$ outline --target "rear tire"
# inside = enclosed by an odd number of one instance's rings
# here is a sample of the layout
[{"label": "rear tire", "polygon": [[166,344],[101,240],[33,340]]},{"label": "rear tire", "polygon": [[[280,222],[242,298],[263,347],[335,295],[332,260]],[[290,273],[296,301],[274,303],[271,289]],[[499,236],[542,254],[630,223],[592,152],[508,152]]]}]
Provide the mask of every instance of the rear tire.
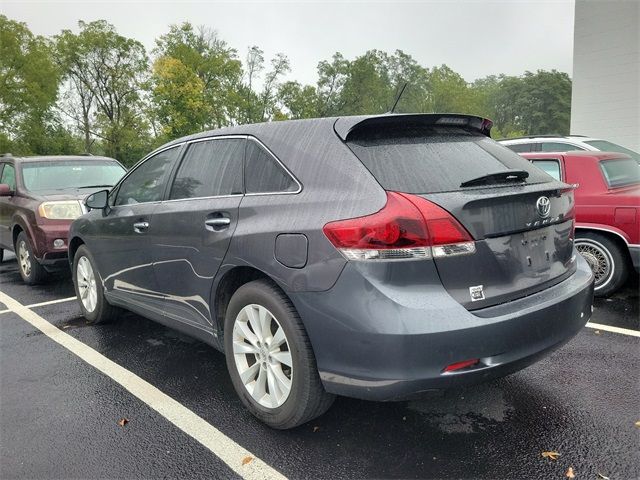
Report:
[{"label": "rear tire", "polygon": [[606,297],[612,294],[622,286],[628,277],[629,269],[627,258],[618,244],[605,235],[589,231],[576,233],[575,247],[585,259],[591,268],[595,276],[594,296],[599,297]]},{"label": "rear tire", "polygon": [[15,249],[20,274],[24,282],[28,285],[35,285],[43,282],[47,279],[48,275],[45,270],[35,257],[31,243],[26,233],[22,230],[19,234],[16,240]]},{"label": "rear tire", "polygon": [[77,250],[73,260],[72,273],[75,290],[83,316],[91,324],[105,323],[114,319],[117,313],[117,309],[109,304],[104,295],[104,290],[100,276],[93,257],[88,249],[85,245],[81,245]]},{"label": "rear tire", "polygon": [[232,296],[226,312],[224,338],[227,366],[235,389],[244,405],[256,417],[274,429],[288,429],[298,426],[323,414],[333,403],[335,396],[326,392],[321,383],[311,345],[299,315],[290,301],[282,291],[269,280],[256,280],[241,286]]}]

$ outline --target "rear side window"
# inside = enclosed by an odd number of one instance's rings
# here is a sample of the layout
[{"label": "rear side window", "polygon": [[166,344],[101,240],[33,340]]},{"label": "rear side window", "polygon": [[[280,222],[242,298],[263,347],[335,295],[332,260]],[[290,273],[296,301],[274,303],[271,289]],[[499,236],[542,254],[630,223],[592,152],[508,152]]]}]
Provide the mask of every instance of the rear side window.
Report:
[{"label": "rear side window", "polygon": [[8,164],[4,164],[4,168],[2,168],[2,173],[0,179],[0,184],[7,184],[12,192],[16,190],[15,169],[13,165]]},{"label": "rear side window", "polygon": [[429,127],[417,129],[403,128],[394,132],[389,130],[372,132],[368,131],[362,135],[351,135],[347,139],[347,144],[385,189],[411,193],[434,193],[461,190],[460,183],[492,173],[496,173],[511,169],[526,170],[529,174],[526,183],[541,183],[550,181],[548,177],[515,152],[483,135],[469,132],[459,129],[445,129],[441,127]]},{"label": "rear side window", "polygon": [[298,190],[299,186],[270,153],[263,148],[256,142],[248,139],[247,144],[245,160],[245,185],[246,193],[263,193],[294,192]]},{"label": "rear side window", "polygon": [[561,175],[561,170],[559,162],[556,160],[532,160],[533,164],[558,181],[562,180]]},{"label": "rear side window", "polygon": [[170,199],[178,199],[195,198],[238,194],[242,194],[242,165],[245,143],[245,139],[217,139],[207,141],[197,142],[190,145],[176,175],[170,194]]},{"label": "rear side window", "polygon": [[532,152],[536,150],[535,147],[536,145],[532,143],[520,143],[522,144],[517,144],[505,145],[506,147],[515,152],[520,153]]},{"label": "rear side window", "polygon": [[640,166],[634,159],[617,159],[613,160],[600,161],[600,166],[606,181],[610,188],[615,188],[640,183]]},{"label": "rear side window", "polygon": [[577,146],[566,143],[558,142],[543,142],[541,145],[541,151],[546,152],[563,152],[579,150],[585,150],[585,149]]}]

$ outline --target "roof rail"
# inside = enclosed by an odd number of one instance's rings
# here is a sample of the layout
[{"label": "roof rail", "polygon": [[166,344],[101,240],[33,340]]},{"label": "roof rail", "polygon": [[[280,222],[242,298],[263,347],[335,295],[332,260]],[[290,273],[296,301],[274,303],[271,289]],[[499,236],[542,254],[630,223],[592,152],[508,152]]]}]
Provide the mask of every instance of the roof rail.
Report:
[{"label": "roof rail", "polygon": [[555,134],[543,134],[541,135],[531,135],[501,139],[504,140],[515,140],[524,139],[543,138],[566,138],[566,136],[565,135]]}]

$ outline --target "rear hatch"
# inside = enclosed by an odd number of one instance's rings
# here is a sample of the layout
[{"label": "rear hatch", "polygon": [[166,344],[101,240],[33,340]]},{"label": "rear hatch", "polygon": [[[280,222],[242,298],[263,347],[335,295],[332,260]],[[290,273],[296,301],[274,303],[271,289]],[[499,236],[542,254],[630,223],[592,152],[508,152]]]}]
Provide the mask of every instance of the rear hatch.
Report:
[{"label": "rear hatch", "polygon": [[555,180],[512,151],[490,139],[481,129],[435,122],[432,117],[423,122],[416,116],[409,122],[393,119],[386,123],[357,125],[345,135],[345,142],[386,190],[416,195],[440,206],[454,216],[466,229],[475,241],[475,253],[433,258],[443,285],[452,297],[470,311],[506,302],[532,294],[558,283],[572,274],[576,269],[573,253],[573,230],[574,204],[572,187]]}]

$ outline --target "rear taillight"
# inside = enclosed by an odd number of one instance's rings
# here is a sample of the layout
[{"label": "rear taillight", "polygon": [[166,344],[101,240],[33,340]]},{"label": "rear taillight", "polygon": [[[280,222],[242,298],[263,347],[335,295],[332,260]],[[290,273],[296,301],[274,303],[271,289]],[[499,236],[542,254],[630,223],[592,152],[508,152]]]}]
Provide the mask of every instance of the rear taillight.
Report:
[{"label": "rear taillight", "polygon": [[473,253],[475,249],[475,243],[463,226],[450,214],[440,207],[418,196],[395,192],[387,192],[387,203],[381,210],[371,215],[332,222],[325,225],[323,230],[328,239],[350,260],[402,259],[440,257]]}]

